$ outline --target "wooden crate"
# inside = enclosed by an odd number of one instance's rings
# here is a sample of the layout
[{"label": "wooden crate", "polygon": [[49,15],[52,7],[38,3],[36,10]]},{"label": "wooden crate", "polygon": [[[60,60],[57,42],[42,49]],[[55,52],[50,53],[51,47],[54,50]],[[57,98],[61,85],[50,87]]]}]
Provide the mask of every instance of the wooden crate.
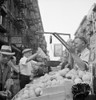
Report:
[{"label": "wooden crate", "polygon": [[57,86],[45,88],[43,90],[43,95],[48,94],[57,93],[66,91],[65,90],[63,85],[60,86]]},{"label": "wooden crate", "polygon": [[[34,98],[30,98],[29,100],[66,100],[65,92],[61,92],[59,93],[49,94],[42,96]],[[71,99],[70,98],[70,100],[71,100]]]}]

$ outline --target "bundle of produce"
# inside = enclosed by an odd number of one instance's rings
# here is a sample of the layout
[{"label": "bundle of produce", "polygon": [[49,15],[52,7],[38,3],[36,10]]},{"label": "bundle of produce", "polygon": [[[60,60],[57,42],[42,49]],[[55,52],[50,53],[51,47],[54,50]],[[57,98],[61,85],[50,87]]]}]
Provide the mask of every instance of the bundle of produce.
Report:
[{"label": "bundle of produce", "polygon": [[71,70],[69,68],[65,68],[57,72],[63,77],[65,77],[65,75]]},{"label": "bundle of produce", "polygon": [[41,87],[37,85],[29,84],[27,84],[25,88],[20,91],[19,93],[14,96],[12,100],[27,100],[31,98],[37,97],[42,95],[42,91],[43,92]]},{"label": "bundle of produce", "polygon": [[48,59],[48,57],[40,47],[38,47],[38,51],[37,52],[39,57]]},{"label": "bundle of produce", "polygon": [[[75,69],[70,70],[67,68],[66,68],[62,70],[57,72],[53,72],[53,75],[51,71],[51,74],[46,74],[35,80],[31,83],[26,85],[24,89],[19,92],[15,97],[16,98],[12,100],[23,100],[21,99],[27,100],[28,98],[32,98],[40,96],[45,95],[43,91],[45,89],[57,86],[63,86],[67,89],[63,89],[67,91],[70,85],[71,88],[71,84],[72,85],[80,83],[87,83],[89,82],[91,77],[91,73],[87,72],[82,72],[78,70],[77,72]],[[82,75],[80,74],[83,73]],[[70,77],[72,78],[69,78]]]},{"label": "bundle of produce", "polygon": [[87,84],[91,85],[92,73],[88,72],[87,72],[83,75],[82,79],[84,83],[89,83]]},{"label": "bundle of produce", "polygon": [[74,79],[78,76],[77,71],[78,70],[73,69],[69,71],[65,76],[65,77],[70,79]]}]

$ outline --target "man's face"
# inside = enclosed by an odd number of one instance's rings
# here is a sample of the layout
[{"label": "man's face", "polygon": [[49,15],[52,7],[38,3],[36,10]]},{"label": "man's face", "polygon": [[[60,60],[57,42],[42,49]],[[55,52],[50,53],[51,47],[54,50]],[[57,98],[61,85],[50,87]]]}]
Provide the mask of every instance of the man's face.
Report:
[{"label": "man's face", "polygon": [[6,63],[10,60],[11,56],[9,55],[2,54],[2,62],[5,63]]},{"label": "man's face", "polygon": [[74,41],[75,48],[78,50],[81,50],[84,44],[83,41],[82,41],[78,38],[77,37]]}]

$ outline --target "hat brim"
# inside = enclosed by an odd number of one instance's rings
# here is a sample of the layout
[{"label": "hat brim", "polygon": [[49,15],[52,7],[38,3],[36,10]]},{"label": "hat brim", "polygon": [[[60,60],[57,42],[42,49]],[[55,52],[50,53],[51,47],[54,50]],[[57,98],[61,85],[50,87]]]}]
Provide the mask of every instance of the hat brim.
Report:
[{"label": "hat brim", "polygon": [[25,50],[21,52],[24,53],[22,54],[27,53],[31,51],[33,50]]},{"label": "hat brim", "polygon": [[15,52],[12,53],[8,52],[0,52],[1,54],[10,55],[15,55]]}]

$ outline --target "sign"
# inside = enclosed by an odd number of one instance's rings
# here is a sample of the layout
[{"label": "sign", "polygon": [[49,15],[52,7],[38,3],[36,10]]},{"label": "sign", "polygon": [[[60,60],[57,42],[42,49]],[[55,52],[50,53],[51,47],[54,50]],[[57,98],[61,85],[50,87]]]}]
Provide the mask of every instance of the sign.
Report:
[{"label": "sign", "polygon": [[57,57],[61,57],[63,53],[63,45],[61,44],[54,44],[54,56]]},{"label": "sign", "polygon": [[14,37],[11,37],[11,43],[18,44],[18,43],[21,44],[22,42],[22,37],[18,36]]}]

